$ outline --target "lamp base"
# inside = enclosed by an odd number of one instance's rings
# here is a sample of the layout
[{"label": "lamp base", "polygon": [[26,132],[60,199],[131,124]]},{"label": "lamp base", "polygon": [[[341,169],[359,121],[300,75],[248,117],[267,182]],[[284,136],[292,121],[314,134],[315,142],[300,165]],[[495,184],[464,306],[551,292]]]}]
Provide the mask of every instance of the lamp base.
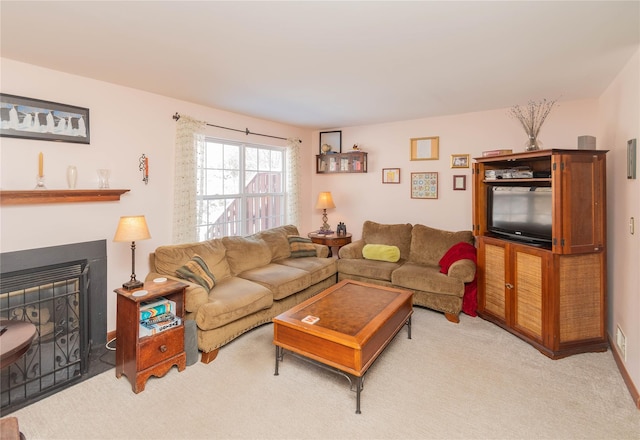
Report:
[{"label": "lamp base", "polygon": [[143,287],[143,282],[134,279],[127,282],[122,285],[124,289],[128,290],[132,290],[137,289]]}]

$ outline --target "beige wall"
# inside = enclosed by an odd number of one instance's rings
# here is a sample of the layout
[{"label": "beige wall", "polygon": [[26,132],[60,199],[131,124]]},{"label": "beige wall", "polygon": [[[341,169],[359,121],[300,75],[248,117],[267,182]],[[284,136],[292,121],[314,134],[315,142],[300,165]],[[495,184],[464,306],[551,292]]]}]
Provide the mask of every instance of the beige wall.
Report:
[{"label": "beige wall", "polygon": [[[99,81],[72,75],[6,59],[1,59],[2,93],[41,99],[90,108],[91,145],[0,138],[0,187],[5,190],[34,189],[38,154],[43,151],[46,182],[49,189],[66,189],[66,167],[75,164],[78,170],[77,188],[98,188],[97,168],[111,168],[110,187],[131,189],[119,202],[10,206],[0,208],[0,251],[5,252],[102,239],[107,239],[108,275],[108,330],[115,330],[115,295],[112,290],[128,280],[131,272],[131,250],[127,243],[112,243],[119,216],[142,214],[146,216],[152,238],[136,243],[136,272],[140,280],[148,273],[147,255],[157,247],[171,242],[175,122],[171,117],[176,111],[218,125],[283,137],[298,137],[302,139],[303,161],[311,161],[310,131],[277,123],[242,116]],[[232,131],[209,128],[208,134],[222,138],[284,146],[282,141],[236,133]],[[148,186],[143,183],[137,160],[143,153],[149,157],[150,176]],[[309,192],[309,180],[302,182],[302,192]],[[310,213],[303,213],[302,224],[310,221]]]},{"label": "beige wall", "polygon": [[[331,191],[337,208],[328,211],[329,222],[333,228],[339,220],[346,223],[348,231],[359,237],[361,226],[366,219],[385,223],[419,223],[449,230],[471,229],[471,169],[450,168],[452,154],[469,154],[471,159],[481,156],[484,150],[509,148],[516,152],[524,151],[525,133],[518,122],[509,116],[507,108],[496,110],[365,126],[342,128],[343,152],[350,150],[355,142],[369,153],[369,172],[365,174],[337,174],[315,175],[312,184],[312,195],[307,206],[312,212],[315,230],[321,225],[320,212],[314,210],[315,199],[319,191]],[[597,135],[597,100],[562,102],[554,108],[541,129],[540,136],[544,148],[577,148],[577,137],[581,135]],[[410,176],[412,172],[437,172],[439,179],[438,199],[410,199]],[[439,136],[439,160],[410,161],[410,138]],[[401,184],[382,184],[382,168],[401,168]],[[467,176],[467,191],[453,191],[453,175]],[[319,140],[316,131],[312,143],[317,152]],[[314,163],[308,163],[309,173],[315,172]],[[602,142],[598,142],[598,149],[607,148]]]},{"label": "beige wall", "polygon": [[[612,150],[608,155],[608,185],[607,189],[608,207],[608,284],[609,292],[608,329],[615,342],[615,330],[618,325],[626,336],[627,344],[625,367],[637,388],[640,387],[640,218],[640,173],[635,180],[626,178],[627,141],[633,139],[640,140],[640,51],[638,51],[599,99],[598,134]],[[629,223],[631,216],[635,221],[635,234],[630,234]]]}]

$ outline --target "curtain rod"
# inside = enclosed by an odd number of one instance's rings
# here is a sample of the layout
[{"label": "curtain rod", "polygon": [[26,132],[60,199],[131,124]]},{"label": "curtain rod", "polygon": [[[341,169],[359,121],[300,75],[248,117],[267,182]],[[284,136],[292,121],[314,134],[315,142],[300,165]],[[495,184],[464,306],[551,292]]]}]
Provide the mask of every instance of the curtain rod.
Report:
[{"label": "curtain rod", "polygon": [[[241,130],[222,126],[212,124],[205,122],[206,125],[209,126],[229,130],[237,132],[244,133],[247,135],[253,135],[272,138],[284,140],[289,140],[289,139],[281,137],[264,134],[251,132],[247,127],[245,130]],[[172,118],[177,121],[181,118],[177,111],[172,117]],[[298,143],[302,143],[302,140],[298,139]]]}]

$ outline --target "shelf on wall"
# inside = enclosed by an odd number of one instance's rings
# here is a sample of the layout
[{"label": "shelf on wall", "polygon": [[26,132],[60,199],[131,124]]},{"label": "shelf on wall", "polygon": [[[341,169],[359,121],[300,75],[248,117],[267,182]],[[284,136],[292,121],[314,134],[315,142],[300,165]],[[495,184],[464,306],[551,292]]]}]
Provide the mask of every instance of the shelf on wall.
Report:
[{"label": "shelf on wall", "polygon": [[114,201],[119,201],[121,195],[131,190],[128,189],[84,189],[62,190],[43,190],[0,190],[0,205],[19,205],[34,204],[57,203],[99,202]]}]

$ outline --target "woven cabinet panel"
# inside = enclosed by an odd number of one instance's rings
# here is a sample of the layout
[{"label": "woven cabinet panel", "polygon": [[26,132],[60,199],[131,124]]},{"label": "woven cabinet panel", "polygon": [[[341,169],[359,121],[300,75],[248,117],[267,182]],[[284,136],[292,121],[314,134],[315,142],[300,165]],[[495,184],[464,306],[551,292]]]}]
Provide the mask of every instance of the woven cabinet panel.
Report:
[{"label": "woven cabinet panel", "polygon": [[590,254],[564,257],[560,258],[559,308],[560,342],[564,342],[603,337],[602,318],[602,294],[601,290],[603,269],[602,253]]},{"label": "woven cabinet panel", "polygon": [[517,291],[515,314],[515,318],[517,325],[527,330],[542,340],[542,257],[521,252],[516,252],[516,266],[515,283]]},{"label": "woven cabinet panel", "polygon": [[491,245],[485,245],[485,272],[487,275],[485,281],[485,310],[499,317],[505,318],[506,311],[505,308],[505,248]]}]

